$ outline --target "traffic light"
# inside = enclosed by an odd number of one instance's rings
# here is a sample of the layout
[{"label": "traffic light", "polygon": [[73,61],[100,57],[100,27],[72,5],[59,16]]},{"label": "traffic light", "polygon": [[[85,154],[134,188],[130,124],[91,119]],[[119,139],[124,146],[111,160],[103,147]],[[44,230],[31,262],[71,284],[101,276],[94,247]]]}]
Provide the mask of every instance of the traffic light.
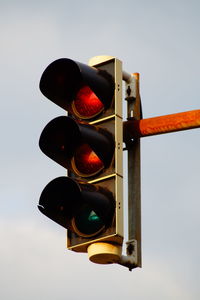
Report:
[{"label": "traffic light", "polygon": [[79,252],[88,252],[90,260],[97,263],[109,263],[116,262],[120,259],[123,240],[123,201],[122,186],[123,182],[122,161],[123,142],[122,131],[122,63],[114,57],[99,56],[92,59],[88,65],[83,64],[66,58],[59,59],[50,64],[43,73],[40,82],[40,90],[47,98],[68,112],[67,116],[59,116],[48,123],[40,136],[39,145],[44,154],[62,166],[67,169],[67,176],[61,176],[51,181],[44,189],[40,197],[38,208],[45,215],[60,225],[67,229],[67,245],[68,249]]}]

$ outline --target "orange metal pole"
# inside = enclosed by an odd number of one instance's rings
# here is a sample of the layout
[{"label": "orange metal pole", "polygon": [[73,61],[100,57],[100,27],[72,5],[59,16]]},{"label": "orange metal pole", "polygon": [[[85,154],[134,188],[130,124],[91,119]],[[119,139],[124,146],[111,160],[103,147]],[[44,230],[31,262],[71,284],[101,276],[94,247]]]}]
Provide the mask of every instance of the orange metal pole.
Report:
[{"label": "orange metal pole", "polygon": [[200,127],[200,110],[195,110],[191,111],[173,114],[146,119],[125,121],[123,125],[124,127],[124,141],[126,142],[134,138],[142,137],[161,134],[167,133],[184,130],[187,130]]}]

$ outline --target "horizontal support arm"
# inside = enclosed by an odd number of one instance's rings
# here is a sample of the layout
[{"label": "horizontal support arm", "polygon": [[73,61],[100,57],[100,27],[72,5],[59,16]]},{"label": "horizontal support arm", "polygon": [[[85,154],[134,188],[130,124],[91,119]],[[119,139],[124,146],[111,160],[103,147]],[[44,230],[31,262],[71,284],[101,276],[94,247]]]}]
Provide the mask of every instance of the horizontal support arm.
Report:
[{"label": "horizontal support arm", "polygon": [[142,137],[155,135],[167,133],[179,131],[192,129],[200,127],[200,109],[191,111],[179,113],[162,116],[145,119],[137,120],[132,119],[127,121],[123,122],[124,142],[128,142],[133,139]]}]

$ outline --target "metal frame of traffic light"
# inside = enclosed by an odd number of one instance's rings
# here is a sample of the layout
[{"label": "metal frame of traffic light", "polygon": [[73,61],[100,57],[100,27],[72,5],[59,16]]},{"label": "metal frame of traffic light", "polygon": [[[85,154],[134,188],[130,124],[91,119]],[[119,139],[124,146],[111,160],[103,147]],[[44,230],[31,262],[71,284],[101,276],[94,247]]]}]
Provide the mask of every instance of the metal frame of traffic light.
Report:
[{"label": "metal frame of traffic light", "polygon": [[123,140],[126,146],[123,150],[127,150],[128,154],[128,221],[128,240],[126,243],[126,256],[122,255],[121,259],[119,263],[124,266],[129,268],[130,272],[134,268],[142,266],[141,245],[141,175],[140,152],[140,138],[136,136],[133,137],[128,135],[126,126],[124,126],[126,122],[139,121],[142,117],[142,108],[140,96],[139,85],[139,73],[130,74],[123,71],[123,78],[125,82],[125,98],[127,101],[127,121],[123,122]]},{"label": "metal frame of traffic light", "polygon": [[114,95],[113,100],[114,98],[113,106],[107,109],[100,117],[93,121],[89,122],[89,124],[97,126],[99,125],[101,128],[110,129],[115,137],[115,144],[114,159],[109,169],[105,172],[93,179],[88,181],[89,184],[96,184],[109,189],[114,193],[115,203],[115,229],[112,233],[105,236],[93,238],[85,242],[81,242],[78,246],[77,241],[77,237],[73,232],[68,231],[67,245],[68,249],[79,252],[87,252],[91,261],[98,263],[104,263],[117,262],[121,255],[121,251],[123,240],[123,167],[122,163],[123,159],[123,137],[122,132],[123,132],[122,109],[122,65],[120,60],[110,56],[99,56],[92,58],[89,62],[89,66],[101,70],[105,70],[113,76],[115,84]]}]

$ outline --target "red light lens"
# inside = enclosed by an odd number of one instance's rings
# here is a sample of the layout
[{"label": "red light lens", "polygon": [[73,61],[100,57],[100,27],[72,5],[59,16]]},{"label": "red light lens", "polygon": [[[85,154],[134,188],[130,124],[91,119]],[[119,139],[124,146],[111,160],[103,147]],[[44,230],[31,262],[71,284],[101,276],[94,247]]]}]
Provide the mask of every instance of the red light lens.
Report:
[{"label": "red light lens", "polygon": [[72,165],[74,168],[75,172],[79,174],[81,176],[89,177],[94,175],[101,171],[104,167],[104,165],[100,158],[96,155],[96,153],[92,150],[88,144],[82,144],[76,151],[74,156],[72,160]]},{"label": "red light lens", "polygon": [[104,108],[104,106],[103,104],[95,94],[88,86],[85,86],[81,88],[77,94],[75,99],[72,104],[72,108],[75,114],[79,117],[83,119],[89,119],[94,117],[100,113]]}]

